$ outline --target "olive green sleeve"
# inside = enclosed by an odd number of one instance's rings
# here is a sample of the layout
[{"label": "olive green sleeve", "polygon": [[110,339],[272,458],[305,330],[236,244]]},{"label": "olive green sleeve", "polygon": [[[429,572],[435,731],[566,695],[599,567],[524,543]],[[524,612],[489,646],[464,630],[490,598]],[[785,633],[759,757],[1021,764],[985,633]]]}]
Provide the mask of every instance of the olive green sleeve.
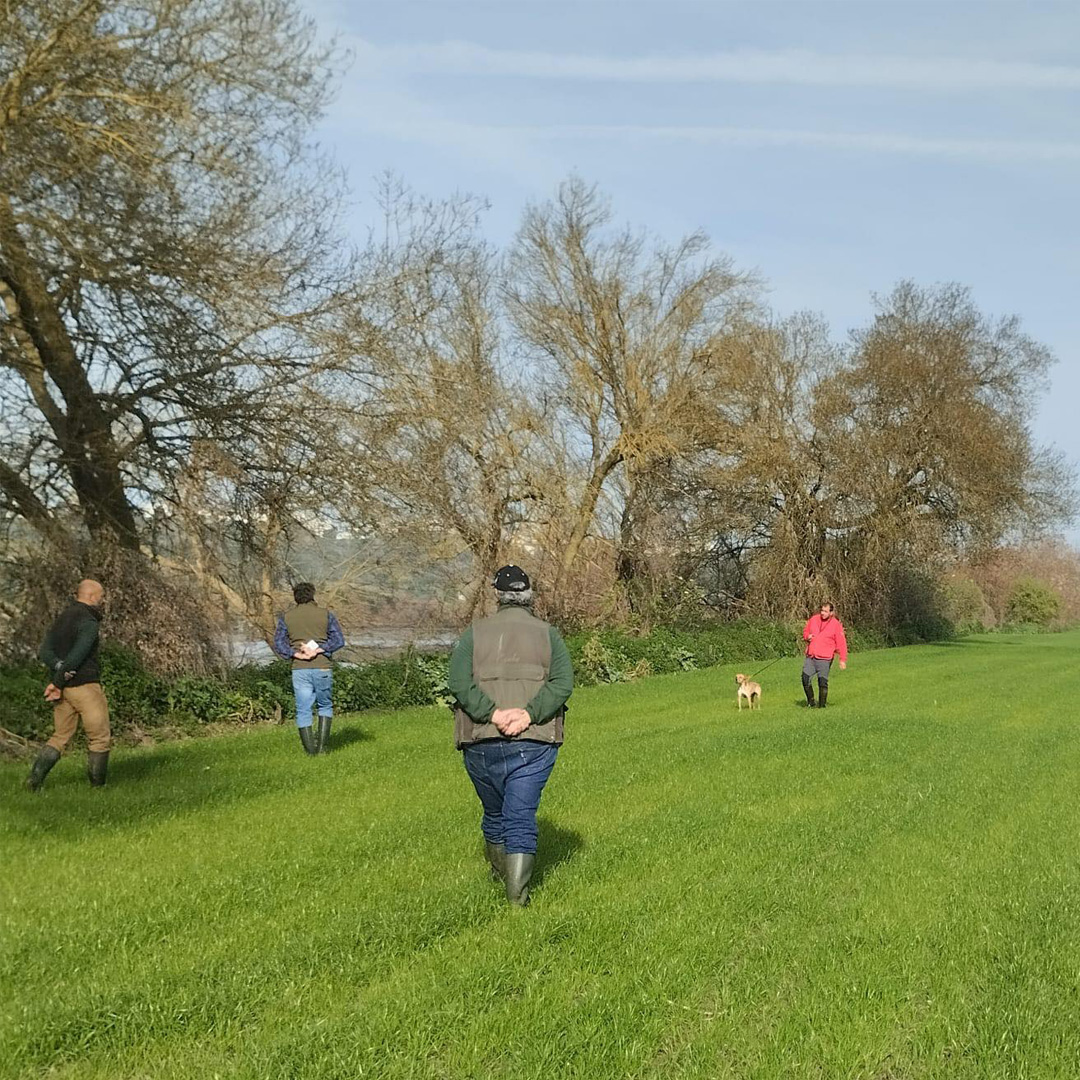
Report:
[{"label": "olive green sleeve", "polygon": [[75,640],[68,654],[64,659],[63,670],[73,672],[77,670],[87,658],[98,639],[99,630],[97,620],[93,618],[85,618],[79,626]]},{"label": "olive green sleeve", "polygon": [[38,657],[41,662],[48,668],[51,674],[55,674],[56,670],[61,664],[61,659],[56,653],[53,641],[53,630],[50,628],[39,650]]},{"label": "olive green sleeve", "polygon": [[495,708],[495,702],[476,685],[473,675],[473,632],[471,626],[462,635],[454,649],[450,659],[448,683],[450,691],[462,709],[475,723],[488,723]]},{"label": "olive green sleeve", "polygon": [[573,671],[571,658],[559,631],[553,625],[550,629],[551,659],[548,678],[544,685],[530,701],[526,708],[534,724],[543,723],[551,719],[561,711],[573,690]]}]

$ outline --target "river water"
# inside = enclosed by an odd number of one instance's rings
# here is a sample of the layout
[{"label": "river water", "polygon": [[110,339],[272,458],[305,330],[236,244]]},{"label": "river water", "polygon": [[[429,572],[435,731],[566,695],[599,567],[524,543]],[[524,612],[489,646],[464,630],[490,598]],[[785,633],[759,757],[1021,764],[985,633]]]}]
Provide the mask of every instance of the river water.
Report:
[{"label": "river water", "polygon": [[[460,632],[452,629],[438,629],[418,631],[401,628],[370,628],[355,634],[346,633],[346,646],[338,655],[340,660],[356,662],[375,659],[385,659],[401,653],[411,646],[417,651],[437,653],[450,651]],[[270,646],[262,640],[236,636],[222,642],[223,651],[233,666],[266,663],[276,658]]]}]

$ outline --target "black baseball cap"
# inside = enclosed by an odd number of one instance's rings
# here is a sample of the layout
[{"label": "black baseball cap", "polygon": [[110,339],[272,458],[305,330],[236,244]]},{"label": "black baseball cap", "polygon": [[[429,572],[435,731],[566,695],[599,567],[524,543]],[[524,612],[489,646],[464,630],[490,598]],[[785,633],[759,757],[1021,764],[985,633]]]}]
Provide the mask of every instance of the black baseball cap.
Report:
[{"label": "black baseball cap", "polygon": [[502,593],[512,591],[516,592],[528,590],[530,586],[530,579],[523,569],[516,565],[511,564],[502,567],[496,571],[493,581],[494,588]]}]

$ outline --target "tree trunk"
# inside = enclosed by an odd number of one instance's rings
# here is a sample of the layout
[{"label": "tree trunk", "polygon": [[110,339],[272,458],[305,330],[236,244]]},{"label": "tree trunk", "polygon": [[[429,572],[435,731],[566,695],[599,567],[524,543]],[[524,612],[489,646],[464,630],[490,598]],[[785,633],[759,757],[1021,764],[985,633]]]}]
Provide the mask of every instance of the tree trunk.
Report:
[{"label": "tree trunk", "polygon": [[649,580],[649,570],[643,552],[644,542],[640,532],[644,515],[640,514],[641,488],[637,479],[631,479],[620,522],[619,546],[616,564],[616,578],[622,584],[631,612],[639,615],[643,606],[644,592]]},{"label": "tree trunk", "polygon": [[602,488],[605,481],[612,471],[622,460],[622,454],[620,449],[613,447],[606,456],[594,469],[590,477],[577,510],[574,524],[567,545],[564,550],[555,587],[559,589],[565,581],[576,560],[581,547],[592,524]]},{"label": "tree trunk", "polygon": [[[37,270],[19,232],[9,197],[0,193],[0,292],[9,322],[9,332],[19,354],[10,365],[24,380],[53,431],[62,461],[79,502],[88,531],[95,540],[138,551],[139,543],[134,511],[126,495],[118,450],[112,435],[110,422],[98,399],[75,350],[59,308]],[[45,376],[58,388],[65,408],[61,410],[50,393]]]}]

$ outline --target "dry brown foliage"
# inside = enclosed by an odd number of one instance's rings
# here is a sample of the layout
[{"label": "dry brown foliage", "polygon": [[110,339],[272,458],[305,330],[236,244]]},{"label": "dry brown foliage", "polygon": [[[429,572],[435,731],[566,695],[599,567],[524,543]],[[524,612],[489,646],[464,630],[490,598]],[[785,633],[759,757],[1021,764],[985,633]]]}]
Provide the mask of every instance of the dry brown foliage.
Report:
[{"label": "dry brown foliage", "polygon": [[206,673],[218,667],[220,656],[214,644],[221,632],[208,618],[206,598],[190,589],[189,585],[140,554],[115,546],[78,551],[52,551],[26,558],[8,570],[18,597],[17,609],[22,613],[9,624],[5,653],[26,658],[35,654],[54,617],[73,599],[79,581],[88,577],[101,581],[105,591],[101,639],[135,650],[148,668],[158,674]]},{"label": "dry brown foliage", "polygon": [[1058,623],[1064,626],[1080,624],[1080,554],[1061,540],[1052,539],[1025,545],[1012,545],[996,551],[963,569],[979,585],[999,625],[1006,620],[1010,597],[1017,582],[1023,579],[1034,579],[1046,585],[1061,598],[1062,605]]}]

